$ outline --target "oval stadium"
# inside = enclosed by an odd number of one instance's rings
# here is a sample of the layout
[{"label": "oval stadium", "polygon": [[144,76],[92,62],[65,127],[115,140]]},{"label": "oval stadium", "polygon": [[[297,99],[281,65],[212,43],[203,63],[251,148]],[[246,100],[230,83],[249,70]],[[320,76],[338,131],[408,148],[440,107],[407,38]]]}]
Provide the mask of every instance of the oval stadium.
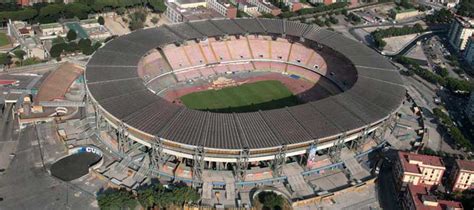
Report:
[{"label": "oval stadium", "polygon": [[[344,148],[361,148],[367,139],[374,139],[378,143],[382,142],[384,133],[402,102],[406,93],[397,70],[388,60],[363,44],[345,37],[335,32],[302,23],[275,19],[213,19],[175,24],[140,30],[115,38],[104,45],[89,59],[85,73],[88,101],[94,108],[98,129],[109,136],[103,143],[119,152],[125,162],[133,163],[134,154],[147,154],[146,169],[136,169],[146,176],[155,176],[188,182],[203,189],[203,199],[213,197],[204,192],[216,184],[242,186],[249,184],[259,185],[264,178],[248,176],[256,171],[267,170],[273,180],[289,179],[290,175],[284,171],[284,165],[294,164],[308,175],[313,167],[306,166],[316,153],[328,155],[332,163],[340,163],[340,151]],[[224,182],[210,181],[213,171],[223,171]]]}]

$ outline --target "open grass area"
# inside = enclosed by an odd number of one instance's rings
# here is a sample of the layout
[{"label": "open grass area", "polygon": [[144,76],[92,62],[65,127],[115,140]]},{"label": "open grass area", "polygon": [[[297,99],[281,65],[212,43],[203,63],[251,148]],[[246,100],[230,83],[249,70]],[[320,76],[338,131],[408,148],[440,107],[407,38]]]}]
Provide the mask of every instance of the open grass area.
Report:
[{"label": "open grass area", "polygon": [[5,33],[0,33],[0,47],[9,44],[9,39]]},{"label": "open grass area", "polygon": [[181,97],[181,100],[187,108],[199,110],[207,110],[213,112],[246,112],[279,108],[287,106],[293,106],[300,103],[290,90],[279,81],[270,80],[268,81],[261,81],[253,83],[245,84],[235,87],[229,87],[218,90],[210,90],[192,93]]}]

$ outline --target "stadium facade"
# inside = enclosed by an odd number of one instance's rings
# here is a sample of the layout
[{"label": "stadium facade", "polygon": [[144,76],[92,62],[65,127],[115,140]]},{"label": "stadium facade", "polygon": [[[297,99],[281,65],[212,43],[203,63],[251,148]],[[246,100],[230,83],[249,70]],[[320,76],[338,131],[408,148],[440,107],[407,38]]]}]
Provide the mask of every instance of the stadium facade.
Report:
[{"label": "stadium facade", "polygon": [[[182,23],[141,30],[113,39],[95,52],[88,62],[85,74],[89,104],[94,107],[98,130],[108,131],[116,141],[117,149],[125,158],[131,150],[139,148],[151,157],[150,169],[160,176],[159,169],[169,156],[188,161],[192,170],[192,181],[197,184],[201,182],[202,171],[214,164],[223,164],[234,173],[237,180],[243,181],[250,162],[269,162],[274,171],[274,176],[279,176],[281,167],[291,157],[308,158],[309,153],[319,150],[327,150],[333,161],[337,162],[341,148],[349,144],[355,147],[362,145],[367,137],[383,140],[383,135],[403,100],[406,92],[398,72],[389,61],[361,43],[347,38],[337,33],[314,26],[290,21],[271,19],[217,19]],[[223,65],[238,64],[255,66],[261,62],[283,64],[282,68],[274,71],[284,74],[292,66],[318,75],[330,81],[340,89],[340,93],[321,99],[295,106],[263,111],[244,113],[217,113],[193,110],[168,101],[157,93],[167,88],[168,83],[158,89],[149,85],[152,80],[162,85],[166,80],[159,80],[171,74],[178,84],[177,77],[182,72],[200,68],[203,77],[202,68],[216,68]],[[139,74],[144,57],[154,50],[172,45],[176,47],[183,47],[209,40],[249,39],[250,37],[269,36],[274,40],[283,39],[288,41],[289,45],[300,44],[317,52],[325,49],[333,51],[343,57],[354,77],[348,82],[338,80],[338,67],[326,62],[325,71],[319,66],[313,65],[307,66],[307,62],[294,61],[282,56],[232,56],[228,59],[222,57],[216,61],[200,60],[195,64],[189,56],[187,65],[173,63],[167,60],[170,70],[161,70],[150,78]],[[228,67],[224,74],[231,74]],[[187,76],[181,82],[190,81]],[[185,59],[186,55],[179,59]]]}]

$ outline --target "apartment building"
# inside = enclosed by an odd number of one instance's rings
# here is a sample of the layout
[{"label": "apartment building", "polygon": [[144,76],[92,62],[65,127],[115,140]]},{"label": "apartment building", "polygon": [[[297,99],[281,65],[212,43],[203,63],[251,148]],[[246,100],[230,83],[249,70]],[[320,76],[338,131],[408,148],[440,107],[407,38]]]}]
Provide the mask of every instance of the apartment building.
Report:
[{"label": "apartment building", "polygon": [[457,16],[453,22],[451,24],[448,34],[449,41],[450,43],[456,50],[461,51],[465,50],[466,47],[469,39],[471,37],[474,35],[474,19],[472,19],[465,17]]},{"label": "apartment building", "polygon": [[212,9],[216,11],[223,16],[229,18],[236,18],[237,16],[237,8],[232,5],[228,0],[206,0],[208,8]]},{"label": "apartment building", "polygon": [[269,2],[265,0],[248,0],[248,4],[249,3],[256,6],[257,7],[259,12],[262,13],[266,13],[271,14],[274,16],[279,16],[277,15],[281,14],[281,9],[275,6]]},{"label": "apartment building", "polygon": [[442,161],[439,157],[426,155],[417,154],[399,151],[398,154],[398,159],[395,163],[393,171],[396,185],[399,190],[404,191],[409,184],[416,185],[430,186],[428,187],[439,185],[446,169]]},{"label": "apartment building", "polygon": [[454,167],[453,167],[450,179],[451,181],[452,191],[463,191],[469,189],[474,189],[474,161],[462,160],[456,160]]},{"label": "apartment building", "polygon": [[207,19],[227,17],[228,18],[236,18],[237,14],[237,9],[227,0],[178,0],[174,1],[169,1],[167,4],[167,8],[164,14],[170,21],[174,23],[183,22],[202,19]]},{"label": "apartment building", "polygon": [[461,202],[438,199],[435,195],[431,194],[428,188],[424,186],[418,185],[409,184],[406,191],[404,193],[401,198],[402,202],[401,203],[403,209],[412,210],[462,210],[463,208]]}]

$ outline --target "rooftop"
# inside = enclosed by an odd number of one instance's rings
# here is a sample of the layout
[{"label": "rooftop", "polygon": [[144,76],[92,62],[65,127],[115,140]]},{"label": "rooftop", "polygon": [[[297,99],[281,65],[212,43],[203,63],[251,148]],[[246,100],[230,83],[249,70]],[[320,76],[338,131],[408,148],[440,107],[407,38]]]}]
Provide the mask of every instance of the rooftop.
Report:
[{"label": "rooftop", "polygon": [[456,20],[460,23],[465,27],[467,27],[474,28],[474,19],[467,17],[460,16],[456,16]]},{"label": "rooftop", "polygon": [[414,185],[410,184],[408,187],[414,203],[417,210],[432,210],[459,209],[463,209],[462,205],[460,202],[444,200],[437,199],[436,196],[430,194],[426,187],[419,185]]},{"label": "rooftop", "polygon": [[460,169],[469,171],[473,171],[474,173],[474,161],[462,160],[456,160],[456,162]]},{"label": "rooftop", "polygon": [[62,27],[62,25],[58,23],[51,23],[47,24],[42,24],[39,26],[41,30],[42,29],[47,29],[51,28]]},{"label": "rooftop", "polygon": [[400,161],[404,171],[408,172],[417,173],[421,173],[418,166],[420,164],[422,164],[426,166],[443,167],[444,169],[444,165],[442,161],[439,157],[434,156],[417,154],[405,152],[400,151],[399,154]]},{"label": "rooftop", "polygon": [[81,76],[83,69],[74,64],[70,63],[63,64],[56,70],[50,74],[48,76],[45,80],[41,85],[38,93],[36,97],[36,101],[51,101],[57,99],[62,99],[69,87],[80,74]]}]

